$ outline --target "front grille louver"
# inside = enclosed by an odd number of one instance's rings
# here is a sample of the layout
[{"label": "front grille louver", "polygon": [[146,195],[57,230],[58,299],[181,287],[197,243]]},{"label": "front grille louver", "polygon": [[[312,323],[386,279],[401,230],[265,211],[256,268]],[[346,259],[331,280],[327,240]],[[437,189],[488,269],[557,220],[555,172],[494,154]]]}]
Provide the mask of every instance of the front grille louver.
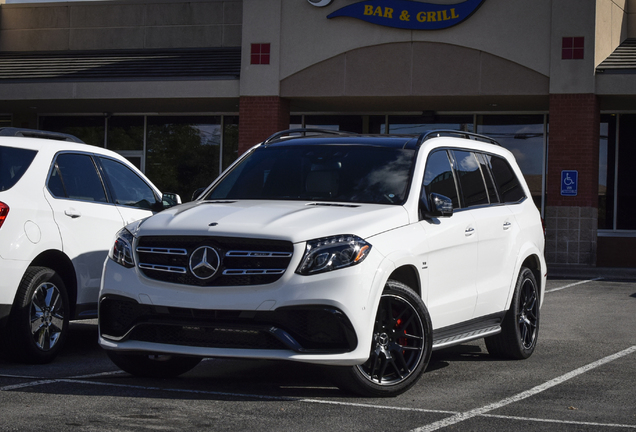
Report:
[{"label": "front grille louver", "polygon": [[[186,285],[205,286],[230,286],[270,284],[281,278],[289,265],[293,252],[293,244],[287,241],[275,240],[251,239],[229,237],[185,236],[174,237],[168,236],[148,236],[140,238],[136,248],[138,267],[146,277],[166,282]],[[209,246],[215,249],[219,255],[220,263],[215,275],[207,279],[198,279],[190,269],[189,260],[192,253],[201,246]]]}]

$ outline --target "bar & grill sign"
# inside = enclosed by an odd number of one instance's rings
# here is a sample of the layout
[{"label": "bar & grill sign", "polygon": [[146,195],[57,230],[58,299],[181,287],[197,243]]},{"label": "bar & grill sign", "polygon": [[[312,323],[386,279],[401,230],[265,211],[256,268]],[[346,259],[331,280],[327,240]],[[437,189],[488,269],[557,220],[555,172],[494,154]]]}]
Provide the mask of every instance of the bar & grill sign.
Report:
[{"label": "bar & grill sign", "polygon": [[458,24],[470,17],[486,0],[468,0],[455,4],[435,4],[409,0],[368,0],[349,5],[335,11],[326,17],[330,19],[338,17],[349,17],[359,19],[374,24],[396,28],[415,30],[436,30],[448,28]]}]

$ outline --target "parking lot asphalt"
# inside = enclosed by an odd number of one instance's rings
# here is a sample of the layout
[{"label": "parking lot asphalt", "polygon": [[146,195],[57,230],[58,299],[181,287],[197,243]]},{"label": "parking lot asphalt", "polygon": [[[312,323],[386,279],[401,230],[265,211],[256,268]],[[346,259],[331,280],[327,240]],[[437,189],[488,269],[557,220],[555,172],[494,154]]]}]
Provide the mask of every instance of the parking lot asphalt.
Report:
[{"label": "parking lot asphalt", "polygon": [[176,379],[140,379],[119,371],[97,345],[96,321],[74,322],[66,350],[52,364],[32,366],[0,361],[0,431],[137,431],[141,430],[296,431],[346,430],[351,431],[477,431],[508,430],[541,431],[599,431],[636,430],[636,281],[597,275],[587,278],[580,275],[575,279],[550,277],[541,313],[541,326],[538,346],[533,356],[525,361],[502,361],[489,357],[482,340],[435,352],[423,378],[407,393],[391,399],[358,398],[342,393],[328,379],[328,369],[296,363],[282,362],[208,359],[191,371]]}]

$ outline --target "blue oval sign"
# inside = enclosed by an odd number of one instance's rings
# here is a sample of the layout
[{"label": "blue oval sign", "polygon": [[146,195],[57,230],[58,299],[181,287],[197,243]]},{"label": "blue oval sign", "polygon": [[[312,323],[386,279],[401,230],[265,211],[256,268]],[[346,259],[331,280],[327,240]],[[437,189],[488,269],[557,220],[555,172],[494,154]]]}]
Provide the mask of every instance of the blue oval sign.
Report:
[{"label": "blue oval sign", "polygon": [[482,4],[486,0],[468,0],[455,4],[434,4],[408,0],[368,0],[349,5],[339,9],[327,16],[329,19],[337,17],[351,17],[375,24],[397,28],[415,30],[436,30],[448,28],[458,24],[470,17]]}]

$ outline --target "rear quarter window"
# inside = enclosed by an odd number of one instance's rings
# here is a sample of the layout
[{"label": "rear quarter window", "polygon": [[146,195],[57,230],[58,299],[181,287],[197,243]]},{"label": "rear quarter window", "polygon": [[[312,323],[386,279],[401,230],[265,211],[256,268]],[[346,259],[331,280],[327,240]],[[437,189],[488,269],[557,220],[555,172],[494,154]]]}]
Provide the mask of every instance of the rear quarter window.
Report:
[{"label": "rear quarter window", "polygon": [[4,191],[13,187],[22,177],[32,162],[38,151],[11,147],[0,146],[0,191]]},{"label": "rear quarter window", "polygon": [[490,159],[490,163],[494,179],[498,188],[501,201],[505,203],[514,203],[522,201],[526,196],[520,182],[509,163],[503,158],[492,155],[486,157]]}]

